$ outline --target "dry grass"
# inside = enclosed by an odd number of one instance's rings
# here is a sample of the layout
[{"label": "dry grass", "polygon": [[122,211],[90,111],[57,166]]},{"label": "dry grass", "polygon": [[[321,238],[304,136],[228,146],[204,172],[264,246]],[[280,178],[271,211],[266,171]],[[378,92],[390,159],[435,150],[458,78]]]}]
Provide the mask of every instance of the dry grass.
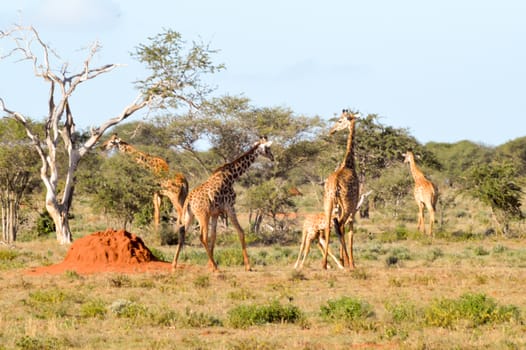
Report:
[{"label": "dry grass", "polygon": [[[18,243],[14,249],[0,248],[0,282],[2,289],[0,324],[0,349],[123,349],[346,349],[350,348],[409,349],[481,348],[502,349],[525,348],[526,295],[523,290],[526,279],[526,242],[519,240],[486,238],[481,240],[454,241],[443,239],[428,240],[422,239],[386,240],[361,234],[356,241],[357,270],[353,272],[335,270],[321,271],[318,252],[312,251],[304,270],[295,273],[292,268],[298,247],[248,247],[255,271],[244,272],[242,266],[220,266],[221,273],[209,273],[204,262],[200,260],[203,253],[201,247],[187,247],[182,258],[185,268],[174,273],[133,275],[103,274],[81,276],[71,272],[56,276],[26,276],[23,272],[27,267],[60,262],[67,251],[52,241]],[[423,311],[435,302],[444,298],[455,300],[467,293],[478,293],[492,299],[500,306],[513,306],[519,310],[520,317],[475,326],[465,319],[458,319],[449,327],[432,326],[424,321]],[[293,305],[301,311],[302,319],[289,323],[274,323],[238,328],[229,325],[229,312],[240,305],[264,306],[276,301],[283,306]],[[354,298],[372,306],[373,315],[350,322],[331,322],[322,317],[320,310],[327,302],[347,297]],[[240,251],[237,244],[230,247],[218,247],[218,255]],[[158,252],[170,258],[173,248],[155,246]]]}]

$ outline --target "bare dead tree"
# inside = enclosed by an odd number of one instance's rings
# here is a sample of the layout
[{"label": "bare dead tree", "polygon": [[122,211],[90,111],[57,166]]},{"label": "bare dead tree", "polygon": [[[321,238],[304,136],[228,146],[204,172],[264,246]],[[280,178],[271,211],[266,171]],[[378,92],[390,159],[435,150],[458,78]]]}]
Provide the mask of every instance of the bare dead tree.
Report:
[{"label": "bare dead tree", "polygon": [[[10,57],[30,62],[35,76],[43,80],[49,85],[48,110],[44,123],[45,127],[43,135],[38,133],[32,126],[30,119],[21,112],[9,109],[0,95],[0,110],[23,125],[28,136],[31,140],[41,159],[40,176],[46,188],[45,206],[56,226],[56,239],[62,244],[73,242],[68,217],[73,197],[75,183],[74,176],[81,158],[93,148],[107,129],[125,120],[138,111],[153,104],[156,100],[168,96],[166,86],[174,86],[174,82],[169,80],[177,77],[164,76],[151,84],[149,90],[143,88],[136,98],[116,116],[105,121],[100,126],[91,128],[88,139],[81,143],[74,139],[75,123],[69,100],[79,85],[117,68],[120,64],[108,64],[98,67],[92,67],[92,59],[101,47],[98,42],[92,44],[79,72],[69,73],[67,63],[62,64],[60,70],[53,70],[52,59],[58,57],[50,47],[41,39],[37,30],[31,26],[16,25],[6,31],[0,31],[0,40],[11,40],[14,45],[1,59]],[[67,172],[61,175],[57,166],[57,148],[62,145],[68,154]],[[185,95],[176,95],[179,99],[185,101]],[[190,66],[186,69],[199,69]],[[177,92],[171,91],[172,97]]]}]

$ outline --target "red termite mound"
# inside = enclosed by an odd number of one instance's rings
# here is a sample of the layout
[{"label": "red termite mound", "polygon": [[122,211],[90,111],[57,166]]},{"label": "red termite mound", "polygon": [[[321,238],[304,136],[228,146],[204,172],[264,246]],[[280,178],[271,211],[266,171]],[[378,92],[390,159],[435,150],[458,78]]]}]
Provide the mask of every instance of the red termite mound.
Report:
[{"label": "red termite mound", "polygon": [[103,272],[119,272],[124,273],[147,272],[151,271],[156,272],[170,270],[171,264],[164,262],[158,261],[144,243],[141,238],[124,230],[117,230],[109,229],[105,231],[92,233],[73,242],[63,262],[55,265],[34,268],[28,271],[28,274],[58,274],[68,271],[74,271],[80,274],[85,274]]}]

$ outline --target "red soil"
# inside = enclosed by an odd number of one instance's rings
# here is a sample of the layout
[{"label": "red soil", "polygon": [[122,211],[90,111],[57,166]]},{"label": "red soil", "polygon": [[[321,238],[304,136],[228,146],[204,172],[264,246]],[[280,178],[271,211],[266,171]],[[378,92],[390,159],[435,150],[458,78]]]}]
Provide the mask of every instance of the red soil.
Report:
[{"label": "red soil", "polygon": [[149,249],[145,245],[141,238],[124,230],[115,231],[111,228],[103,232],[96,232],[81,238],[73,242],[65,258],[61,263],[49,266],[37,267],[28,270],[27,274],[33,275],[48,274],[61,274],[67,271],[74,271],[80,274],[85,274],[105,272],[133,273],[146,272],[162,272],[170,271],[171,267],[170,263],[162,262],[157,260]]}]

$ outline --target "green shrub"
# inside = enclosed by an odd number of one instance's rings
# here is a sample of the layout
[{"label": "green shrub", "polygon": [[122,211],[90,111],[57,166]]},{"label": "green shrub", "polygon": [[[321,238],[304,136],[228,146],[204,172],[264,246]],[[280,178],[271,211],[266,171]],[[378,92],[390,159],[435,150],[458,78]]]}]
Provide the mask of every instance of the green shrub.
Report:
[{"label": "green shrub", "polygon": [[458,300],[448,299],[440,299],[435,301],[424,310],[424,320],[427,325],[448,328],[452,328],[461,320],[467,321],[471,327],[476,327],[485,324],[506,322],[520,319],[520,312],[518,308],[512,305],[504,306],[497,305],[496,301],[488,297],[484,294],[468,294],[462,295]]},{"label": "green shrub", "polygon": [[1,249],[0,252],[0,262],[7,261],[11,261],[15,259],[15,258],[19,256],[19,253],[13,250],[5,249]]},{"label": "green shrub", "polygon": [[240,305],[228,311],[228,323],[235,328],[244,328],[255,325],[260,325],[268,323],[296,323],[302,320],[303,315],[299,308],[293,305],[281,305],[276,299],[267,305]]},{"label": "green shrub", "polygon": [[15,344],[18,349],[25,350],[41,350],[60,349],[65,348],[58,338],[52,337],[44,337],[36,336],[34,337],[26,335],[16,340]]},{"label": "green shrub", "polygon": [[55,233],[56,230],[54,221],[50,215],[47,211],[47,210],[40,213],[39,212],[39,217],[37,218],[36,225],[37,236],[40,237],[46,237],[50,236]]},{"label": "green shrub", "polygon": [[90,300],[82,304],[80,308],[80,313],[81,317],[88,318],[104,318],[107,312],[107,310],[105,305],[103,301],[99,299],[93,299],[95,300]]},{"label": "green shrub", "polygon": [[412,259],[411,254],[408,248],[404,247],[393,247],[395,248],[391,249],[391,254],[396,257],[400,260],[410,260]]},{"label": "green shrub", "polygon": [[214,253],[214,257],[217,263],[222,266],[241,266],[244,264],[241,247],[233,247],[231,248],[225,248],[218,250]]},{"label": "green shrub", "polygon": [[111,304],[110,309],[117,317],[134,319],[142,317],[146,317],[150,314],[146,306],[127,300],[119,299]]},{"label": "green shrub", "polygon": [[0,252],[0,270],[4,270],[16,268],[19,268],[23,266],[23,263],[18,259],[21,254],[18,252],[13,250],[7,249],[1,249]]},{"label": "green shrub", "polygon": [[156,260],[164,262],[172,262],[172,259],[168,257],[165,253],[158,249],[154,247],[151,247],[149,248],[152,254],[155,258]]},{"label": "green shrub", "polygon": [[345,296],[335,300],[329,300],[326,305],[322,305],[320,308],[322,318],[327,321],[337,323],[342,323],[349,327],[356,327],[364,329],[370,328],[370,324],[367,322],[368,318],[374,316],[373,307],[368,303],[355,298]]}]

